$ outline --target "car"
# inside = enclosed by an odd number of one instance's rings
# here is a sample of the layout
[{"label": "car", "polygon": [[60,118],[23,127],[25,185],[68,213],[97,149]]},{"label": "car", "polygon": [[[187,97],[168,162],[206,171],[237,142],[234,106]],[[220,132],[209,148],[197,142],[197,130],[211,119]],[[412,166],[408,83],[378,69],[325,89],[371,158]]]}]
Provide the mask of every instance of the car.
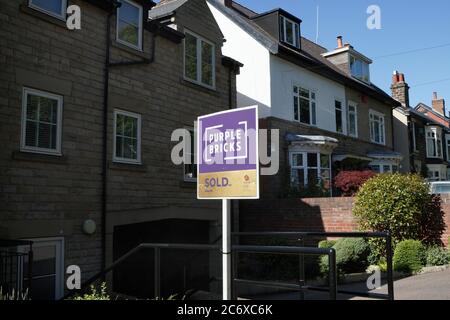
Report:
[{"label": "car", "polygon": [[439,182],[431,182],[430,185],[430,193],[433,194],[450,194],[450,181],[441,181]]}]

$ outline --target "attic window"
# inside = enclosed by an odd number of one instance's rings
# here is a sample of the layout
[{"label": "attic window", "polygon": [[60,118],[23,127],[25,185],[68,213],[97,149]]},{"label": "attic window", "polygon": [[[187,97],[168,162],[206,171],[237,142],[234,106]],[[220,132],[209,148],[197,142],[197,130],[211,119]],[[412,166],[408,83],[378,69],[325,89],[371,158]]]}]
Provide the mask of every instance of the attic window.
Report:
[{"label": "attic window", "polygon": [[297,48],[300,48],[300,28],[299,24],[283,16],[280,16],[280,41],[284,42],[288,44]]},{"label": "attic window", "polygon": [[355,56],[350,56],[350,68],[352,76],[367,83],[370,83],[370,77],[369,64],[361,60],[354,57]]}]

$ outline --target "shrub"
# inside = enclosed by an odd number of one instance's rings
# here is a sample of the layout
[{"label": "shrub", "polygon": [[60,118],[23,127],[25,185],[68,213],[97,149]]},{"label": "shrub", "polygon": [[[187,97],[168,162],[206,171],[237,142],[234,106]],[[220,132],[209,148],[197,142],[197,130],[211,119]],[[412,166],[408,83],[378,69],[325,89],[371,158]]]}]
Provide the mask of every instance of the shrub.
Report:
[{"label": "shrub", "polygon": [[324,241],[320,241],[318,245],[318,248],[327,249],[331,248],[335,245],[337,241],[335,240],[322,240]]},{"label": "shrub", "polygon": [[414,240],[406,240],[399,243],[396,248],[394,253],[393,262],[394,266],[394,270],[409,273],[415,273],[421,270],[424,265],[426,260],[425,249],[423,245],[420,241]]},{"label": "shrub", "polygon": [[[353,212],[358,220],[359,225],[362,230],[386,232],[390,232],[393,238],[393,247],[399,242],[408,239],[421,240],[427,244],[435,244],[440,243],[442,234],[445,229],[445,224],[443,218],[443,213],[440,206],[440,198],[429,195],[429,186],[423,178],[418,175],[384,174],[375,177],[366,182],[357,193]],[[385,254],[384,240],[371,240],[370,242],[375,255],[379,258]]]},{"label": "shrub", "polygon": [[433,247],[429,247],[426,251],[426,262],[427,266],[441,266],[446,265],[450,263],[450,254],[445,248],[437,246],[431,246]]},{"label": "shrub", "polygon": [[354,196],[358,191],[362,185],[372,178],[376,176],[376,173],[370,170],[364,171],[342,171],[336,176],[335,181],[335,187],[341,191],[343,196]]},{"label": "shrub", "polygon": [[96,287],[92,285],[90,288],[91,292],[87,293],[82,296],[77,296],[73,299],[76,300],[111,300],[110,296],[107,293],[106,283],[102,283],[100,287],[100,292],[99,290],[98,292]]},{"label": "shrub", "polygon": [[[363,239],[346,238],[338,240],[333,247],[336,251],[336,261],[337,269],[340,274],[345,273],[349,273],[364,272],[368,265],[368,257],[370,253],[370,248],[366,241]],[[323,256],[320,263],[321,271],[324,274],[328,273],[328,256]]]}]

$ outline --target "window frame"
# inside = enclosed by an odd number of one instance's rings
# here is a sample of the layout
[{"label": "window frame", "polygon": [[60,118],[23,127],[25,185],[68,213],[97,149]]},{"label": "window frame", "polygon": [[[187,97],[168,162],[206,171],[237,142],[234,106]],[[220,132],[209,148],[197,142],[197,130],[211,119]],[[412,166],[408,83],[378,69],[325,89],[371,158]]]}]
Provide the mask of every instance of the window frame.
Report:
[{"label": "window frame", "polygon": [[[142,137],[141,133],[142,127],[142,115],[137,113],[127,111],[119,109],[114,109],[113,133],[113,162],[117,163],[141,165],[142,163],[141,149]],[[127,117],[131,117],[137,119],[137,159],[132,159],[117,157],[116,153],[117,149],[117,115],[122,115]]]},{"label": "window frame", "polygon": [[191,149],[189,153],[191,160],[194,160],[192,164],[195,171],[195,177],[191,178],[187,176],[186,172],[186,168],[187,164],[186,163],[186,157],[184,154],[183,173],[183,181],[186,182],[197,182],[198,176],[196,161],[197,155],[195,133],[195,129],[193,128],[185,128],[186,131],[189,132],[189,138],[191,141]]},{"label": "window frame", "polygon": [[120,0],[121,3],[126,2],[130,5],[139,9],[139,16],[138,37],[138,44],[137,46],[133,44],[119,38],[119,27],[120,13],[121,7],[117,8],[116,17],[116,41],[119,43],[139,51],[142,51],[143,45],[143,6],[133,1],[129,0]]},{"label": "window frame", "polygon": [[[341,100],[337,99],[335,99],[334,103],[335,119],[336,133],[343,134],[345,134],[344,125],[344,118],[345,116],[344,105]],[[338,130],[338,120],[337,113],[338,115],[338,110],[340,111],[341,115],[340,117],[341,131]],[[338,109],[338,104],[340,104],[340,109]]]},{"label": "window frame", "polygon": [[446,149],[446,158],[449,163],[450,161],[450,134],[446,133],[448,134],[445,134],[446,147],[445,151]]},{"label": "window frame", "polygon": [[68,0],[60,0],[61,2],[61,10],[60,14],[57,14],[51,11],[49,11],[35,4],[33,4],[33,0],[28,0],[28,7],[30,8],[46,14],[58,19],[65,21],[67,20],[67,8]]},{"label": "window frame", "polygon": [[419,152],[417,145],[416,128],[416,124],[413,120],[411,123],[412,133],[413,150],[413,152]]},{"label": "window frame", "polygon": [[[358,105],[355,103],[351,101],[348,104],[347,118],[348,126],[348,135],[355,138],[358,138],[359,135],[358,130]],[[351,131],[351,125],[350,116],[353,115],[354,115],[355,119],[355,126],[354,130],[355,132],[354,135]],[[350,108],[354,108],[354,111],[351,111]]]},{"label": "window frame", "polygon": [[[443,159],[443,148],[442,141],[443,143],[442,134],[442,130],[438,130],[438,128],[436,127],[427,127],[426,129],[425,127],[426,148],[426,152],[427,158],[436,159]],[[434,149],[436,154],[437,155],[430,155],[429,150],[429,140],[433,140]],[[430,133],[434,134],[434,138],[433,136],[429,137],[428,134]]]},{"label": "window frame", "polygon": [[[386,145],[386,119],[385,114],[379,112],[374,110],[370,109],[369,114],[369,129],[370,141],[373,143],[380,145]],[[382,141],[377,141],[375,140],[375,136],[372,131],[372,122],[376,122],[375,121],[372,117],[376,117],[380,118],[383,122],[379,122],[378,127],[382,126],[383,130],[380,130],[380,140]]]},{"label": "window frame", "polygon": [[[289,151],[289,161],[291,173],[290,174],[291,186],[292,184],[292,170],[303,170],[304,179],[303,183],[300,187],[304,188],[308,187],[308,180],[309,173],[307,172],[311,169],[317,170],[317,180],[319,183],[323,180],[321,174],[323,170],[328,170],[330,175],[330,195],[332,192],[331,183],[333,175],[332,170],[332,161],[331,154],[323,153],[319,151]],[[317,157],[317,166],[315,167],[308,165],[308,154],[315,154]],[[302,166],[294,166],[293,160],[295,155],[299,155],[302,155]],[[329,163],[329,167],[322,167],[321,156],[327,156]]]},{"label": "window frame", "polygon": [[[186,74],[186,43],[184,38],[183,40],[183,77],[186,81],[205,87],[209,89],[216,90],[216,45],[211,41],[207,39],[188,29],[184,29],[184,33],[195,37],[197,41],[196,45],[197,73],[197,79],[193,79],[189,78]],[[209,85],[203,82],[202,73],[202,41],[212,46],[211,51],[212,49],[212,85]]]},{"label": "window frame", "polygon": [[[291,46],[299,49],[300,47],[300,24],[282,15],[280,15],[280,27],[282,27],[280,30],[280,38],[281,42],[285,43]],[[291,23],[292,25],[293,41],[294,39],[293,43],[288,42],[287,39],[287,22]]]},{"label": "window frame", "polygon": [[[349,64],[350,72],[353,77],[366,83],[371,83],[370,78],[371,80],[370,73],[370,67],[368,63],[357,57],[353,55],[350,55],[349,60],[350,58]],[[356,71],[355,73],[352,67],[353,64],[359,62],[361,65],[361,72],[360,76]],[[354,61],[352,64],[352,60]],[[367,79],[364,78],[367,77]]]},{"label": "window frame", "polygon": [[[62,154],[62,124],[63,116],[62,118],[64,100],[63,96],[45,91],[24,87],[22,95],[22,107],[21,128],[20,151],[25,152],[43,154],[61,156]],[[27,115],[28,95],[30,94],[35,95],[41,97],[55,100],[59,103],[57,103],[58,114],[57,118],[56,143],[56,148],[54,149],[36,147],[26,146],[26,131]]]},{"label": "window frame", "polygon": [[[292,89],[292,97],[293,95],[292,107],[295,107],[295,101],[297,98],[298,119],[295,118],[295,110],[291,109],[292,111],[292,119],[297,122],[303,125],[309,125],[307,126],[317,127],[317,90],[310,89],[299,84],[293,82]],[[301,121],[300,103],[300,99],[307,99],[299,94],[301,89],[308,91],[309,95],[308,102],[309,100],[309,124]],[[297,93],[295,92],[295,88],[297,88]],[[314,99],[313,97],[314,94]]]}]

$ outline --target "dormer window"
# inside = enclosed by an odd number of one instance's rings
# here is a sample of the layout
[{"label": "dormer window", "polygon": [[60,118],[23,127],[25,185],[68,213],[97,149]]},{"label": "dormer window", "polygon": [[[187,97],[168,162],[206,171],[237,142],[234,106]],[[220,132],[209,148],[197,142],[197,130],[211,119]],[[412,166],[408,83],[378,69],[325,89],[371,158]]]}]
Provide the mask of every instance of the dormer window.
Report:
[{"label": "dormer window", "polygon": [[299,48],[300,48],[300,28],[299,24],[283,16],[280,16],[280,41],[284,42],[294,47]]},{"label": "dormer window", "polygon": [[370,77],[369,64],[360,59],[357,58],[353,56],[350,56],[350,68],[352,76],[367,83],[370,83]]}]

